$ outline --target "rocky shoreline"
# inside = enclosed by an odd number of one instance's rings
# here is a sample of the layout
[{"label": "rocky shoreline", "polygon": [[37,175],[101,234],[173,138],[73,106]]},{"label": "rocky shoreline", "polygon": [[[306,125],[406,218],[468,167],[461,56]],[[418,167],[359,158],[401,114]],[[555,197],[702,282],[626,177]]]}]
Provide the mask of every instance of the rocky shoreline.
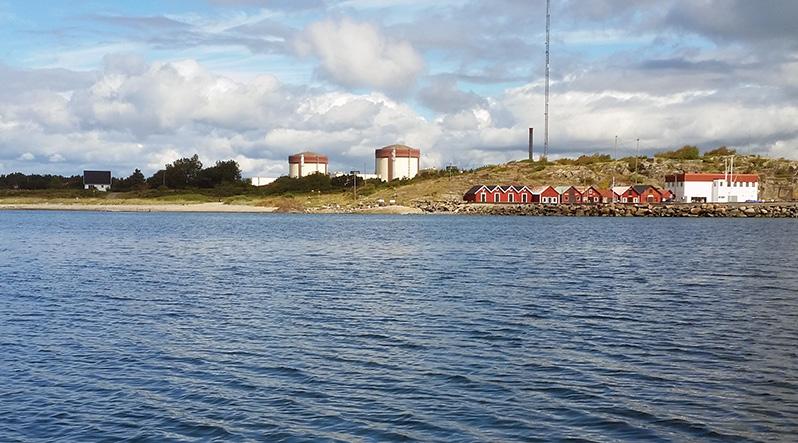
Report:
[{"label": "rocky shoreline", "polygon": [[772,218],[798,218],[798,203],[700,204],[678,204],[644,205],[616,204],[580,205],[500,204],[472,204],[461,202],[437,202],[427,201],[415,205],[425,213],[440,213],[486,215],[547,216],[583,216],[606,217],[735,217],[740,218],[749,217]]}]

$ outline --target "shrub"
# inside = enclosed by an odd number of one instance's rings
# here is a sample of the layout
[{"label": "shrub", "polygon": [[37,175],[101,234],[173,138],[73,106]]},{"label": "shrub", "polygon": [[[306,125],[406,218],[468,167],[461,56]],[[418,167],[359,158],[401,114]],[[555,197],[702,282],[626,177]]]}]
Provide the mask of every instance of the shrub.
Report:
[{"label": "shrub", "polygon": [[591,155],[582,155],[575,160],[573,164],[580,165],[588,165],[600,163],[604,163],[612,161],[611,155],[605,154],[593,154]]},{"label": "shrub", "polygon": [[655,157],[661,158],[681,160],[694,160],[700,158],[700,152],[697,146],[686,145],[681,148],[673,151],[666,151],[655,154]]},{"label": "shrub", "polygon": [[736,154],[736,150],[727,148],[725,145],[720,147],[709,151],[704,154],[705,158],[706,157],[727,156]]}]

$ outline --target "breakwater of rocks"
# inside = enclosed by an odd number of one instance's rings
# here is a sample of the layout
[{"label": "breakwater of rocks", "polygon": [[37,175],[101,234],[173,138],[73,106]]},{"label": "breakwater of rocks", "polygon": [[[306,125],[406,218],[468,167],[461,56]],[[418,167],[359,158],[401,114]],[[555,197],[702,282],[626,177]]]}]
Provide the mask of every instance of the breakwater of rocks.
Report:
[{"label": "breakwater of rocks", "polygon": [[798,218],[798,203],[706,204],[661,204],[653,205],[637,204],[558,205],[524,204],[478,204],[459,202],[437,202],[429,201],[417,203],[416,207],[427,213],[444,213],[486,215],[552,216],[587,216],[610,217],[741,217]]}]

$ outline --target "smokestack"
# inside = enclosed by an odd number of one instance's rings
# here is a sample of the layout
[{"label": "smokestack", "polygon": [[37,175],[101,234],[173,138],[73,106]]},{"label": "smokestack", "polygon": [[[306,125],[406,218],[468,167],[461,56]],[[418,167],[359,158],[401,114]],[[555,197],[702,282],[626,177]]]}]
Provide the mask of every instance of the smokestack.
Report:
[{"label": "smokestack", "polygon": [[533,159],[533,136],[534,128],[529,127],[529,145],[528,150],[529,160],[532,161]]}]

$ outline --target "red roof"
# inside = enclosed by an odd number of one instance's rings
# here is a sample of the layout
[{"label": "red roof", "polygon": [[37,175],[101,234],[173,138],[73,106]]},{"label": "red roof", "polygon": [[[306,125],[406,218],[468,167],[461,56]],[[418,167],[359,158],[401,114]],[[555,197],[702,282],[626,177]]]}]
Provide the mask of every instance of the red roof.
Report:
[{"label": "red roof", "polygon": [[759,178],[757,174],[733,174],[728,176],[722,173],[682,173],[678,174],[668,175],[664,178],[666,182],[705,182],[717,180],[723,180],[724,178],[728,178],[733,181],[738,182],[758,182]]},{"label": "red roof", "polygon": [[609,189],[598,189],[597,192],[604,198],[610,199],[610,200],[614,199],[617,195],[613,190]]},{"label": "red roof", "polygon": [[304,156],[304,163],[319,163],[328,164],[328,157],[322,154],[315,153],[315,152],[306,151],[289,156],[289,163],[293,163],[297,164],[301,162],[301,157]]},{"label": "red roof", "polygon": [[404,145],[390,145],[379,149],[375,150],[375,154],[376,158],[390,158],[394,155],[401,158],[405,157],[412,158],[420,158],[421,150]]}]

